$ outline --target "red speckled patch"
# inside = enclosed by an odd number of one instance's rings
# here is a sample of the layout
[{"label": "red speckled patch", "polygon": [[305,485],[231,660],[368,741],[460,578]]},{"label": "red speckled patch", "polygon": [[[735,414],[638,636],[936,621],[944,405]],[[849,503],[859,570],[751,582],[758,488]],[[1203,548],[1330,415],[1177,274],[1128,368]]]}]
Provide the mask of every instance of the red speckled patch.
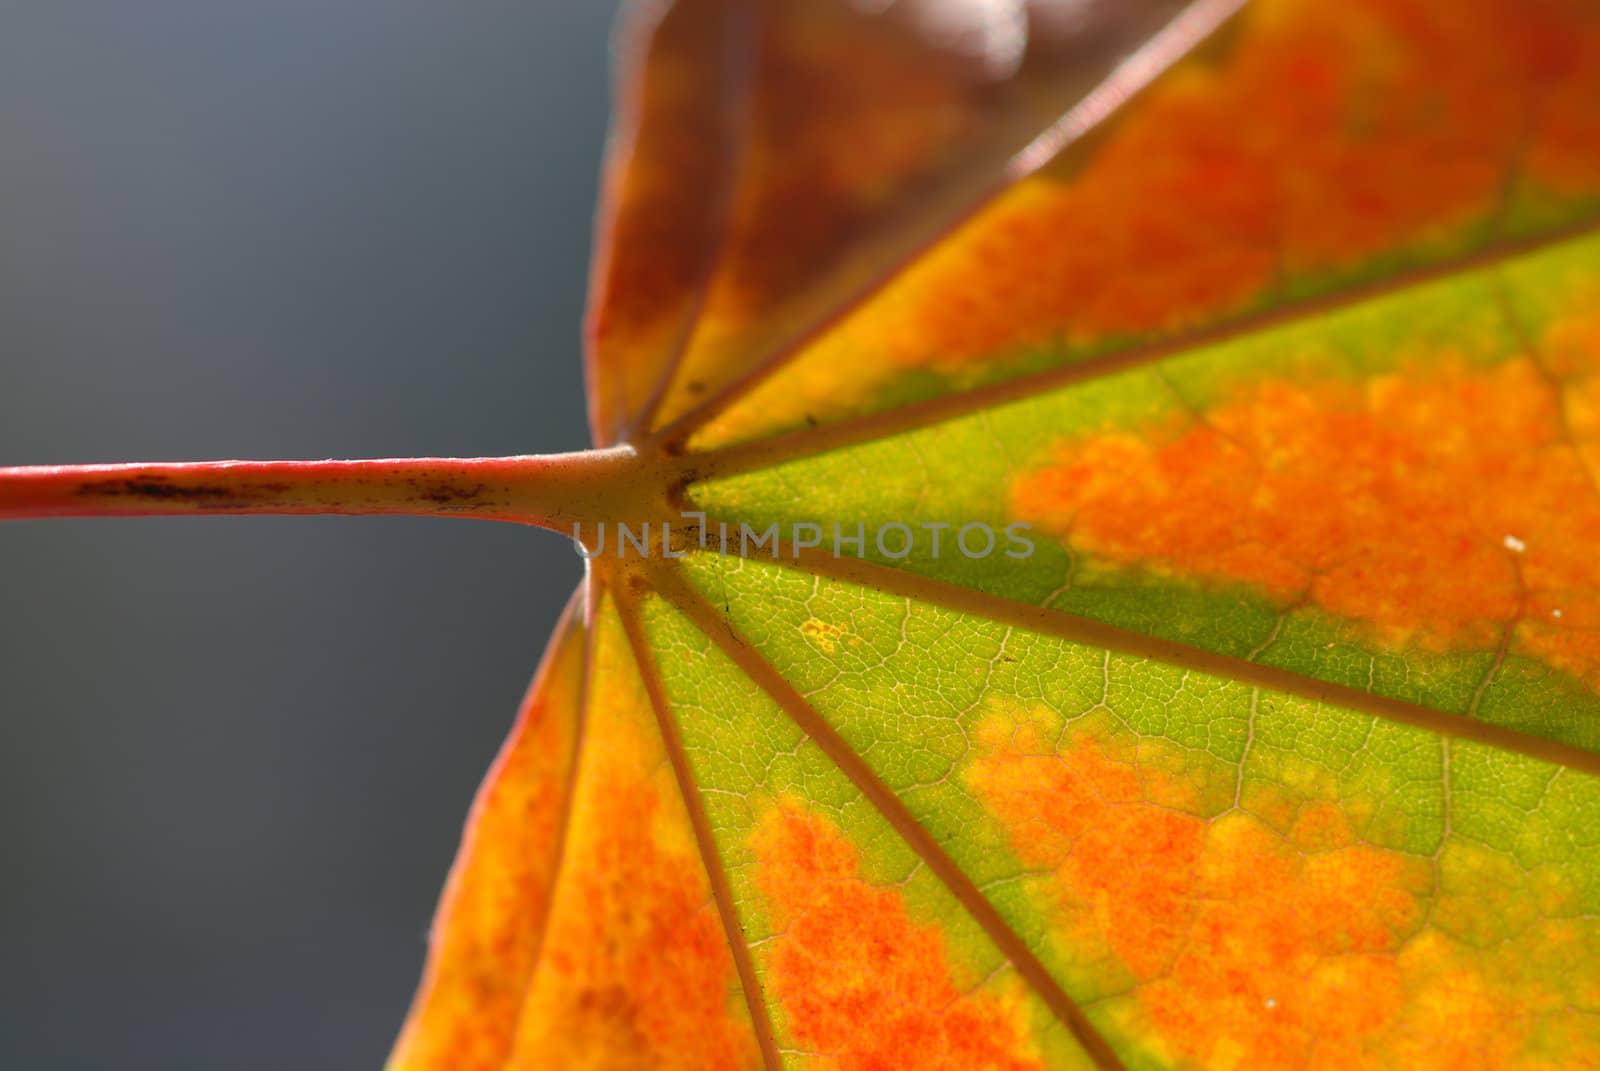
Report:
[{"label": "red speckled patch", "polygon": [[912,921],[899,888],[874,886],[859,875],[858,851],[833,824],[791,802],[771,810],[758,827],[751,844],[758,860],[757,883],[778,933],[766,954],[771,990],[780,1004],[790,1035],[786,1044],[831,1058],[842,1071],[1043,1071],[1016,1007],[994,996],[966,992],[983,979],[956,980],[939,927]]},{"label": "red speckled patch", "polygon": [[1254,384],[1183,425],[1146,432],[1110,430],[1062,445],[1046,468],[1020,476],[1011,489],[1012,513],[1105,560],[1187,579],[1249,584],[1283,607],[1305,602],[1366,626],[1387,646],[1438,651],[1495,650],[1512,627],[1510,650],[1533,656],[1596,684],[1600,679],[1600,566],[1594,540],[1600,529],[1600,495],[1560,416],[1551,382],[1530,363],[1518,360],[1484,372],[1444,366],[1353,382],[1268,380]]},{"label": "red speckled patch", "polygon": [[[1120,761],[1090,732],[1071,733],[1057,749],[1055,731],[1025,714],[991,717],[977,732],[978,757],[966,770],[965,781],[1004,827],[1011,847],[1026,868],[1051,872],[1048,907],[1063,954],[1083,958],[1107,957],[1130,976],[1139,1032],[1160,1060],[1176,1067],[1218,1069],[1455,1069],[1593,1067],[1600,1054],[1593,1028],[1559,980],[1564,957],[1594,955],[1580,923],[1552,919],[1498,928],[1481,949],[1429,927],[1429,908],[1454,919],[1478,905],[1532,900],[1491,865],[1492,853],[1452,849],[1446,861],[1458,888],[1436,893],[1434,861],[1359,842],[1336,799],[1308,800],[1285,833],[1240,810],[1210,820],[1155,804],[1163,775]],[[1564,1047],[1542,1048],[1555,1037]]]}]

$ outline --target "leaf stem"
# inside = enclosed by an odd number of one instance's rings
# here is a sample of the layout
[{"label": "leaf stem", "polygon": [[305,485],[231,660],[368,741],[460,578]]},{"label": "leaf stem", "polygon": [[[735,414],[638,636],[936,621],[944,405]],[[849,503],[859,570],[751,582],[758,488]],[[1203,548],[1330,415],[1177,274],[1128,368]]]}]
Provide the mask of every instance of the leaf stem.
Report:
[{"label": "leaf stem", "polygon": [[669,482],[629,446],[575,453],[487,458],[432,458],[301,461],[232,461],[0,467],[0,520],[50,517],[227,514],[387,514],[466,517],[524,523],[566,532],[576,523],[631,519],[663,499]]}]

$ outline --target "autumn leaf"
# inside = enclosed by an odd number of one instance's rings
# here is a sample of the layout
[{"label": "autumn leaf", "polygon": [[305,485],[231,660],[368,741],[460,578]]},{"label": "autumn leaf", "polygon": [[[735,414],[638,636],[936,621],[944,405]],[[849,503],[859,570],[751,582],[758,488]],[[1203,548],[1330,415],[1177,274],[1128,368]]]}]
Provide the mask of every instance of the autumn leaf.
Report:
[{"label": "autumn leaf", "polygon": [[508,1068],[1600,1068],[1600,7],[1585,0],[1256,0],[1105,4],[682,0],[639,7],[621,38],[620,118],[607,170],[588,357],[595,451],[553,457],[0,469],[0,516],[214,512],[430,512],[535,524],[584,537],[589,566],[478,804],[440,910],[426,978],[390,1065],[396,1071]]}]

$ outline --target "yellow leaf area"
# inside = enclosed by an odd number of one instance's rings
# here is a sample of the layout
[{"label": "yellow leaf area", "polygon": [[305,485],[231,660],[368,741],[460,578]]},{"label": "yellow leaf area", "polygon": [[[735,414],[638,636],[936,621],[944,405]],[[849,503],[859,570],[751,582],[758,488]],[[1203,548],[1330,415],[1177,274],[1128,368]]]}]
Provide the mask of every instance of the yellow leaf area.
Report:
[{"label": "yellow leaf area", "polygon": [[[869,409],[1026,369],[1207,325],[1481,247],[1503,234],[1575,219],[1600,188],[1600,9],[1577,0],[1263,0],[1248,7],[1230,41],[1177,67],[1129,107],[1092,144],[1070,148],[1055,164],[1014,186],[772,378],[700,430],[695,443],[708,446]],[[932,372],[944,386],[915,385]]]},{"label": "yellow leaf area", "polygon": [[1562,879],[1524,871],[1511,856],[1453,837],[1431,858],[1364,843],[1344,802],[1308,768],[1298,771],[1294,788],[1251,776],[1238,783],[1239,805],[1207,818],[1215,787],[1239,775],[1234,768],[1205,769],[1204,757],[1156,763],[1112,717],[1086,716],[1067,727],[1046,707],[992,710],[980,723],[962,780],[1003,826],[1010,848],[1030,871],[1047,875],[1034,886],[1053,922],[1052,937],[1070,957],[1099,964],[1100,985],[1122,978],[1121,994],[1106,999],[1116,1021],[1160,1066],[1208,1069],[1543,1069],[1600,1067],[1600,977],[1572,966],[1600,961],[1600,929],[1576,912]]},{"label": "yellow leaf area", "polygon": [[567,850],[539,970],[528,990],[518,1048],[528,1053],[528,1068],[594,1069],[639,1066],[664,1069],[753,1068],[761,1063],[732,960],[698,849],[634,659],[613,611],[602,611],[597,627],[589,704]]},{"label": "yellow leaf area", "polygon": [[1574,311],[1550,324],[1525,357],[1486,369],[1466,367],[1448,357],[1364,379],[1264,378],[1245,385],[1198,412],[1177,415],[1161,427],[1097,432],[1057,448],[1053,461],[1016,479],[1010,490],[1011,513],[1104,560],[1189,578],[1244,582],[1284,608],[1310,604],[1375,631],[1380,648],[1442,652],[1485,650],[1527,654],[1600,689],[1600,486],[1596,482],[1596,416],[1600,411],[1600,320],[1595,303],[1578,300]]},{"label": "yellow leaf area", "polygon": [[[690,1071],[757,1068],[762,1062],[701,856],[636,666],[613,611],[606,610],[595,627],[581,749],[569,813],[553,812],[566,826],[557,869],[549,875],[549,891],[533,887],[500,888],[482,903],[482,919],[519,938],[542,933],[535,958],[485,959],[462,986],[461,999],[448,1001],[424,991],[406,1039],[389,1064],[396,1071],[425,1068],[609,1071],[620,1068]],[[480,884],[486,871],[523,858],[525,828],[479,821],[457,870]],[[479,921],[460,901],[446,903],[437,955],[443,971],[463,971],[452,950]],[[486,989],[500,995],[493,1001],[476,1000]],[[505,769],[495,783],[505,792]]]}]

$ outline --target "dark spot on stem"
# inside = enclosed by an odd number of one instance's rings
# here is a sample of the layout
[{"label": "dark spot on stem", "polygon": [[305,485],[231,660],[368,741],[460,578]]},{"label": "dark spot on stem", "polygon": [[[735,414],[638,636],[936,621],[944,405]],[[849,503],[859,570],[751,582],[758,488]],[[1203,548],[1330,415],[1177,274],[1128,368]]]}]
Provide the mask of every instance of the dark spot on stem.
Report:
[{"label": "dark spot on stem", "polygon": [[97,481],[81,485],[76,494],[87,497],[119,497],[123,496],[162,499],[196,499],[225,497],[234,493],[230,488],[205,485],[174,485],[159,477],[147,477],[122,480]]},{"label": "dark spot on stem", "polygon": [[440,506],[459,506],[465,508],[466,504],[480,502],[487,486],[482,483],[467,485],[443,481],[426,482],[422,481],[414,481],[412,485],[419,499]]}]

